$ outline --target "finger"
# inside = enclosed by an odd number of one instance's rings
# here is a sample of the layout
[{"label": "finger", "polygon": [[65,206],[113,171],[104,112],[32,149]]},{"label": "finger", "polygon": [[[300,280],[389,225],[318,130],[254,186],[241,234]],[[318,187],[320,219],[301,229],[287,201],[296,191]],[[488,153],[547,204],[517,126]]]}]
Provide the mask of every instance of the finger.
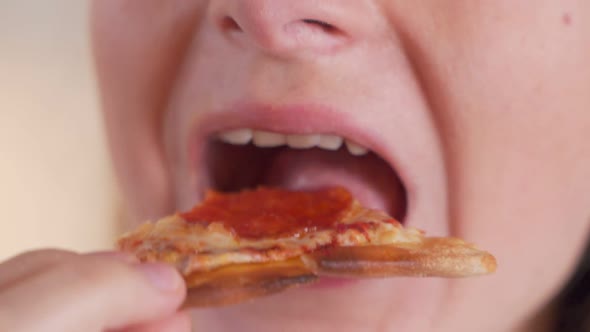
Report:
[{"label": "finger", "polygon": [[22,280],[60,262],[63,262],[78,256],[76,253],[68,251],[55,249],[46,249],[27,252],[14,257],[0,264],[0,288],[9,286],[9,285],[18,280]]},{"label": "finger", "polygon": [[[16,282],[23,282],[29,277],[40,273],[44,270],[56,264],[68,261],[80,256],[79,254],[69,251],[57,249],[46,249],[42,250],[37,250],[23,253],[8,260],[0,265],[0,289],[10,287]],[[113,251],[89,253],[88,255],[98,257],[110,257],[123,260],[129,262],[137,262],[136,258],[130,254]]]},{"label": "finger", "polygon": [[[185,287],[181,278],[175,270],[168,266],[160,264],[128,264],[119,260],[100,257],[80,256],[72,262],[58,264],[39,275],[32,277],[26,282],[0,293],[0,311],[6,312],[6,317],[15,317],[11,325],[18,327],[11,330],[41,331],[93,331],[98,329],[121,328],[168,316],[174,313],[183,301],[185,294]],[[17,317],[35,317],[35,320],[24,320]]]},{"label": "finger", "polygon": [[191,322],[190,315],[186,312],[181,312],[157,322],[153,323],[149,323],[131,328],[118,331],[119,332],[191,332]]}]

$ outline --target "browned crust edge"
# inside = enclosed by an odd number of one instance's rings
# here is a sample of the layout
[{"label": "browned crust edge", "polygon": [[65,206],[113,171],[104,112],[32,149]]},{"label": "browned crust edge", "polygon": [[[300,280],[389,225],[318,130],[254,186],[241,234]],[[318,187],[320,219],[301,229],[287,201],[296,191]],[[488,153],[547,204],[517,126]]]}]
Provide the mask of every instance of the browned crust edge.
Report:
[{"label": "browned crust edge", "polygon": [[238,264],[226,266],[209,272],[199,272],[188,275],[185,279],[189,290],[183,307],[210,307],[231,305],[252,299],[277,293],[296,286],[313,282],[318,278],[298,257],[290,260],[256,264]]},{"label": "browned crust edge", "polygon": [[398,276],[411,277],[470,277],[494,273],[498,264],[492,255],[473,246],[459,239],[449,238],[426,238],[418,243],[402,243],[394,245],[361,246],[355,247],[338,247],[318,251],[302,257],[318,276],[381,277],[394,277]]},{"label": "browned crust edge", "polygon": [[195,272],[185,277],[189,289],[184,307],[210,307],[231,305],[284,291],[289,288],[313,282],[321,276],[356,277],[367,278],[404,277],[465,277],[489,274],[496,270],[497,264],[493,256],[459,239],[447,238],[425,238],[422,242],[391,245],[341,247],[334,247],[284,261],[250,264],[236,264],[205,272]]}]

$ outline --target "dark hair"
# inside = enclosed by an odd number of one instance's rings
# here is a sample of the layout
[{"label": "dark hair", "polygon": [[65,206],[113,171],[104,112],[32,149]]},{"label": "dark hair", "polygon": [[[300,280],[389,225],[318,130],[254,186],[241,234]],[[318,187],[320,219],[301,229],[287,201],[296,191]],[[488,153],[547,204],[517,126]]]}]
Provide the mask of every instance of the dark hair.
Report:
[{"label": "dark hair", "polygon": [[590,241],[588,241],[584,256],[580,262],[578,267],[575,273],[567,285],[556,300],[556,313],[555,326],[554,330],[557,332],[590,332]]}]

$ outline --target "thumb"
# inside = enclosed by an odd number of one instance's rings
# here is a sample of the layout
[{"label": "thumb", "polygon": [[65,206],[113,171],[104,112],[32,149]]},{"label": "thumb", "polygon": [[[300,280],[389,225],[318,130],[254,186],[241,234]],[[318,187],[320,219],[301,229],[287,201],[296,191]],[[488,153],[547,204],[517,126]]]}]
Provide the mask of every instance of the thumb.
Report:
[{"label": "thumb", "polygon": [[84,331],[102,331],[110,329],[117,329],[165,318],[176,312],[184,299],[186,290],[181,276],[171,267],[161,264],[135,264],[110,257],[79,256],[78,258],[54,266],[7,289],[0,293],[0,312],[4,312],[6,317],[15,317],[12,325],[15,331],[71,332]]}]

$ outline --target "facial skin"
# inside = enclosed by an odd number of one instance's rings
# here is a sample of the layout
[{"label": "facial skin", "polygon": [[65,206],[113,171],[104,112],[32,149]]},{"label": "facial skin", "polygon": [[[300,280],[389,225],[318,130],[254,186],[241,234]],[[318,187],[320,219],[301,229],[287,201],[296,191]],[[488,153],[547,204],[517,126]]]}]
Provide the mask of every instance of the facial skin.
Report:
[{"label": "facial skin", "polygon": [[[311,132],[325,125],[336,131],[352,127],[361,141],[373,146],[395,166],[408,192],[408,212],[404,223],[436,235],[451,235],[465,238],[494,253],[500,265],[494,276],[466,280],[400,279],[363,281],[345,287],[300,289],[231,308],[194,312],[197,330],[292,331],[503,331],[524,330],[561,287],[575,267],[588,233],[590,204],[590,2],[583,0],[412,1],[400,0],[297,0],[96,0],[93,6],[93,37],[106,123],[115,164],[129,210],[136,221],[157,218],[197,202],[202,183],[200,158],[202,136],[229,127],[254,127],[279,130],[287,122],[297,121],[300,132]],[[331,24],[332,30],[302,20],[313,19]]]}]

